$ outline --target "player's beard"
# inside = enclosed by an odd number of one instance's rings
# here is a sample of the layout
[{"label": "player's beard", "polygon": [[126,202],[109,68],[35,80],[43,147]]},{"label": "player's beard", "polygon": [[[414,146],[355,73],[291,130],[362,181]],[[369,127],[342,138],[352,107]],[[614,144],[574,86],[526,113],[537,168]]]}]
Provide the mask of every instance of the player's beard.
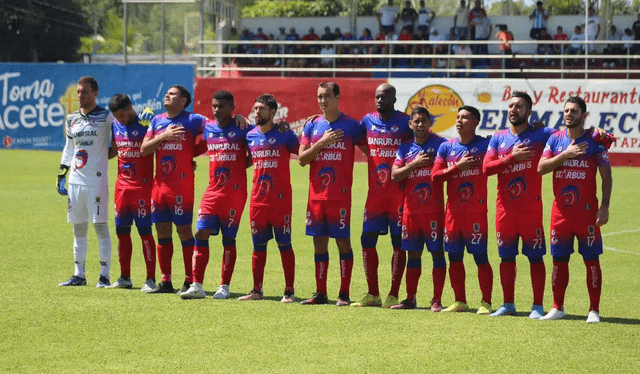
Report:
[{"label": "player's beard", "polygon": [[583,124],[579,121],[576,121],[570,124],[565,123],[565,126],[570,129],[575,128]]},{"label": "player's beard", "polygon": [[524,117],[517,117],[516,122],[512,122],[510,119],[510,123],[515,127],[519,127],[523,125],[528,124],[527,121],[528,120]]},{"label": "player's beard", "polygon": [[265,118],[259,117],[261,118],[256,118],[256,125],[261,126],[265,125],[270,121],[266,118]]}]

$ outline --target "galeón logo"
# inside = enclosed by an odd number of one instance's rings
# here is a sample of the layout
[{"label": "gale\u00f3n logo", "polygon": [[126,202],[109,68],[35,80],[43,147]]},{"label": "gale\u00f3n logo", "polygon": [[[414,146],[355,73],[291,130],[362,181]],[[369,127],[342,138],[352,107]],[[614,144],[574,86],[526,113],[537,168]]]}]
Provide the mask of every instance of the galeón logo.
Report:
[{"label": "gale\u00f3n logo", "polygon": [[405,110],[408,115],[415,107],[420,106],[427,108],[431,115],[431,120],[433,124],[432,132],[441,132],[453,126],[454,126],[457,114],[457,109],[464,104],[460,96],[454,91],[448,87],[440,85],[431,85],[421,89],[411,97]]}]

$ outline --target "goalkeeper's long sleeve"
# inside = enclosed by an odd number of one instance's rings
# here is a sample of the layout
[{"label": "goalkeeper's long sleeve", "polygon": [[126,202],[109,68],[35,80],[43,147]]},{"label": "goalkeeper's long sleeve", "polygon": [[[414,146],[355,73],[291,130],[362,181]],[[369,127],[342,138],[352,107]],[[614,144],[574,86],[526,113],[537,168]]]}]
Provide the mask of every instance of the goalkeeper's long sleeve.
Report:
[{"label": "goalkeeper's long sleeve", "polygon": [[60,164],[63,165],[69,166],[71,163],[73,157],[73,153],[74,149],[73,139],[67,135],[66,142],[65,146],[62,152],[61,160]]}]

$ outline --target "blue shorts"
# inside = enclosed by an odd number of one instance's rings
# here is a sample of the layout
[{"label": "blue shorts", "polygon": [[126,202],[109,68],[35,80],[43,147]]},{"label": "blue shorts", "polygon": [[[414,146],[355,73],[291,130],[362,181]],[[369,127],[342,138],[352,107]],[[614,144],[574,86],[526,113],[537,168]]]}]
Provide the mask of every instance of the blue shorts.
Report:
[{"label": "blue shorts", "polygon": [[291,243],[291,206],[280,206],[276,207],[270,206],[250,206],[250,223],[252,236],[254,245],[266,244],[271,239],[275,237],[277,243],[282,244],[287,244]]},{"label": "blue shorts", "polygon": [[151,215],[151,191],[147,189],[136,189],[117,187],[114,194],[115,216],[115,222],[116,226],[131,226],[135,220],[137,226],[152,226]]},{"label": "blue shorts", "polygon": [[444,221],[442,213],[437,213],[415,214],[403,214],[402,239],[402,249],[406,251],[423,251],[425,244],[429,252],[435,252],[443,250],[443,243]]},{"label": "blue shorts", "polygon": [[350,201],[320,201],[310,200],[308,203],[306,217],[306,235],[311,236],[327,236],[340,239],[346,238],[350,238],[350,221],[351,205]]},{"label": "blue shorts", "polygon": [[445,232],[444,236],[445,246],[445,251],[451,253],[463,252],[466,248],[470,254],[478,254],[487,253],[487,235],[488,231],[487,212],[477,213],[451,213],[447,212],[445,215]]},{"label": "blue shorts", "polygon": [[514,257],[518,255],[518,245],[519,239],[522,239],[522,253],[528,257],[541,257],[546,254],[545,236],[542,221],[542,210],[522,212],[507,212],[498,210],[496,213],[496,233],[499,255],[501,258],[510,257]]},{"label": "blue shorts", "polygon": [[578,250],[581,255],[591,257],[603,254],[603,246],[600,228],[595,225],[597,209],[597,202],[591,210],[586,210],[580,214],[564,215],[558,211],[554,205],[552,209],[551,224],[551,243],[550,248],[552,256],[568,256],[574,252],[574,238],[578,239]]},{"label": "blue shorts", "polygon": [[191,225],[193,220],[194,191],[192,183],[187,185],[173,188],[166,185],[154,185],[152,193],[152,219],[153,223],[173,222],[176,226],[185,225]]},{"label": "blue shorts", "polygon": [[404,201],[404,197],[400,195],[396,197],[382,197],[369,194],[365,206],[363,222],[363,233],[376,233],[380,235],[386,235],[389,231],[392,236],[401,236],[402,232],[402,214]]}]

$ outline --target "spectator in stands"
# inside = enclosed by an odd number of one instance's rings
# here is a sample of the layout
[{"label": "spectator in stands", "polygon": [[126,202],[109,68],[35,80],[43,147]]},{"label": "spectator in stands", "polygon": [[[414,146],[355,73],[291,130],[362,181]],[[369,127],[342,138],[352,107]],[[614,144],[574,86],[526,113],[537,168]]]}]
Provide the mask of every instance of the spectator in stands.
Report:
[{"label": "spectator in stands", "polygon": [[[542,55],[548,55],[553,54],[554,50],[553,45],[551,36],[547,32],[547,28],[540,28],[540,34],[538,39],[540,42],[537,46],[537,54]],[[540,63],[539,58],[535,58],[534,61],[537,66]],[[544,63],[547,64],[549,63],[549,59],[545,57]]]},{"label": "spectator in stands", "polygon": [[[289,41],[295,41],[300,40],[300,36],[297,33],[294,27],[291,27],[288,34],[287,35],[286,40]],[[297,45],[292,44],[288,44],[286,49],[287,53],[291,54],[296,53],[296,50],[299,49]]]},{"label": "spectator in stands", "polygon": [[468,39],[469,27],[469,11],[466,5],[465,0],[460,0],[460,7],[456,10],[454,18],[455,38],[457,40],[464,40]]},{"label": "spectator in stands", "polygon": [[470,40],[477,40],[475,35],[477,19],[483,17],[487,17],[487,14],[484,8],[482,8],[481,0],[475,0],[474,7],[470,10],[468,15],[470,30]]},{"label": "spectator in stands", "polygon": [[[327,55],[331,55],[335,53],[333,45],[329,44],[325,44],[322,48],[320,52],[320,54],[324,56]],[[333,67],[335,59],[331,57],[322,57],[321,59],[321,63],[323,67]]]},{"label": "spectator in stands", "polygon": [[[320,40],[319,36],[315,33],[314,27],[310,27],[307,34],[302,37],[303,42],[304,41],[316,41]],[[304,45],[303,49],[305,53],[317,54],[320,50],[320,46],[316,44],[317,45]]]},{"label": "spectator in stands", "polygon": [[[468,77],[470,76],[470,72],[472,59],[469,57],[461,57],[455,58],[450,60],[450,69],[457,69],[461,67],[465,67],[465,76]],[[462,44],[458,45],[454,45],[452,48],[454,54],[458,56],[467,55],[472,55],[473,53],[471,48],[466,44]],[[460,74],[457,75],[460,76]]]},{"label": "spectator in stands", "polygon": [[[582,41],[583,43],[585,39],[585,35],[582,33],[582,29],[580,25],[576,25],[575,28],[574,34],[568,39],[575,42],[575,43],[570,44],[567,52],[571,55],[580,54],[584,53]],[[567,60],[569,65],[578,63],[578,60],[574,59],[572,60]]]},{"label": "spectator in stands", "polygon": [[405,7],[402,9],[400,17],[400,26],[402,29],[407,28],[412,35],[414,32],[414,26],[415,22],[418,17],[418,13],[416,11],[412,6],[411,1],[407,0],[405,3]]},{"label": "spectator in stands", "polygon": [[[428,44],[424,44],[414,43],[411,50],[411,54],[416,55],[432,54],[432,47]],[[429,35],[425,34],[422,28],[418,27],[416,34],[413,35],[413,41],[429,41]],[[412,58],[410,63],[410,67],[415,66],[417,61],[421,65],[430,65],[431,59],[418,59]]]},{"label": "spectator in stands", "polygon": [[[253,41],[253,35],[246,27],[241,31],[240,41]],[[242,43],[239,48],[239,52],[242,53],[250,53],[252,50],[252,44],[248,43]],[[242,58],[244,59],[240,59],[240,63],[246,64],[248,63],[248,59]]]},{"label": "spectator in stands", "polygon": [[[585,30],[589,41],[597,40],[599,36],[601,29],[600,25],[601,21],[599,17],[595,15],[595,10],[591,5],[588,9],[588,17],[587,24]],[[593,43],[589,43],[588,46],[589,53],[592,54],[596,52],[596,45]]]},{"label": "spectator in stands", "polygon": [[379,26],[386,35],[388,31],[395,32],[395,24],[399,15],[399,9],[394,4],[394,0],[388,0],[387,5],[381,7],[377,15]]},{"label": "spectator in stands", "polygon": [[[405,42],[405,44],[399,44],[394,47],[394,54],[411,54],[412,44],[408,42],[411,42],[413,36],[408,27],[406,27],[401,30],[401,32],[398,36],[397,40]],[[400,59],[395,62],[402,60],[404,61],[404,58]]]},{"label": "spectator in stands", "polygon": [[533,20],[532,27],[529,34],[530,38],[536,40],[540,40],[541,33],[543,28],[546,29],[546,22],[548,18],[548,14],[547,10],[543,8],[543,1],[537,1],[536,7],[532,12],[529,18]]},{"label": "spectator in stands", "polygon": [[[368,55],[372,54],[376,52],[376,46],[372,44],[361,44],[358,51],[362,54],[366,54]],[[364,41],[372,41],[373,37],[370,29],[364,27],[362,34],[357,40]],[[372,58],[370,57],[366,59],[360,59],[361,64],[365,64],[372,65],[373,63]]]},{"label": "spectator in stands", "polygon": [[[232,41],[239,41],[240,39],[240,35],[235,27],[231,27],[230,32],[227,38],[227,40]],[[228,53],[237,53],[241,50],[239,44],[227,44],[225,48],[225,52]]]},{"label": "spectator in stands", "polygon": [[[358,52],[357,45],[351,45],[347,44],[345,45],[340,45],[338,48],[338,53],[343,54],[357,54]],[[358,39],[351,33],[350,29],[348,29],[342,34],[341,39],[343,41],[354,41]]]},{"label": "spectator in stands", "polygon": [[[266,44],[254,44],[253,47],[252,53],[258,54],[261,55],[265,53],[267,46]],[[265,41],[269,39],[268,36],[263,33],[263,29],[261,28],[262,27],[258,28],[257,33],[254,35],[253,40],[260,41]],[[263,57],[256,57],[258,58],[253,58],[252,61],[255,64],[259,64],[263,63],[262,58]]]},{"label": "spectator in stands", "polygon": [[[276,44],[268,44],[266,49],[266,53],[269,54],[278,54],[280,49],[280,46]],[[280,65],[280,61],[277,59],[268,58],[270,59],[265,59],[265,63],[269,65],[276,65],[276,66]],[[268,41],[272,42],[276,41],[274,34],[269,33],[268,37]]]},{"label": "spectator in stands", "polygon": [[[280,27],[279,28],[279,33],[276,39],[279,41],[286,41],[287,39],[286,28],[282,26]],[[284,54],[286,50],[285,46],[284,44],[280,44],[278,50],[280,54]]]},{"label": "spectator in stands", "polygon": [[640,13],[638,13],[637,18],[637,20],[633,23],[632,28],[632,29],[634,36],[634,40],[637,40],[632,49],[632,52],[637,53],[640,49]]},{"label": "spectator in stands", "polygon": [[334,30],[334,33],[333,33],[335,40],[342,40],[342,37],[343,35],[340,28],[338,27],[337,26]]},{"label": "spectator in stands", "polygon": [[623,36],[622,34],[621,40],[625,41],[629,41],[630,42],[624,44],[623,46],[624,50],[627,55],[633,53],[634,46],[638,45],[637,44],[630,41],[636,40],[635,39],[633,33],[633,31],[629,28],[625,28]]},{"label": "spectator in stands", "polygon": [[[552,38],[556,41],[564,41],[568,39],[567,33],[566,35],[563,31],[563,30],[562,26],[558,26],[556,35]],[[563,54],[566,49],[566,45],[562,44],[558,44],[554,45],[555,54]],[[552,65],[553,65],[555,61],[552,61]]]},{"label": "spectator in stands", "polygon": [[[625,53],[623,46],[623,44],[608,44],[602,53],[605,55],[619,55]],[[607,39],[611,41],[618,41],[622,40],[622,32],[618,31],[615,25],[610,25],[610,32]],[[608,67],[615,68],[618,63],[619,65],[619,60],[614,58],[610,58],[604,60],[603,67],[607,68]]]},{"label": "spectator in stands", "polygon": [[[442,68],[446,68],[446,57],[449,53],[448,45],[439,43],[433,45],[434,54],[439,55],[443,55],[443,58],[436,58],[432,59],[431,64],[431,69]],[[431,30],[430,41],[443,41],[448,39],[445,35],[440,35],[436,27],[432,27]]]},{"label": "spectator in stands", "polygon": [[323,41],[331,41],[336,40],[335,36],[332,34],[329,26],[326,26],[324,29],[324,33],[321,37],[320,39]]},{"label": "spectator in stands", "polygon": [[428,40],[429,36],[429,31],[432,22],[435,17],[435,13],[428,7],[426,7],[424,0],[420,0],[420,8],[418,11],[418,30],[422,30],[422,35],[427,38],[422,40]]},{"label": "spectator in stands", "polygon": [[[514,39],[513,35],[508,29],[506,24],[499,25],[499,30],[496,36],[500,43],[500,49],[501,53],[505,56],[502,60],[502,65],[503,69],[511,69],[512,67],[513,52],[512,51],[511,43]],[[507,73],[506,76],[508,77],[512,77],[512,73]]]},{"label": "spectator in stands", "polygon": [[[489,40],[492,30],[492,26],[488,17],[479,15],[475,17],[473,23],[475,27],[475,38],[472,40],[480,41],[484,41]],[[484,54],[488,54],[488,44],[476,44],[473,49],[474,53],[480,55]]]}]

